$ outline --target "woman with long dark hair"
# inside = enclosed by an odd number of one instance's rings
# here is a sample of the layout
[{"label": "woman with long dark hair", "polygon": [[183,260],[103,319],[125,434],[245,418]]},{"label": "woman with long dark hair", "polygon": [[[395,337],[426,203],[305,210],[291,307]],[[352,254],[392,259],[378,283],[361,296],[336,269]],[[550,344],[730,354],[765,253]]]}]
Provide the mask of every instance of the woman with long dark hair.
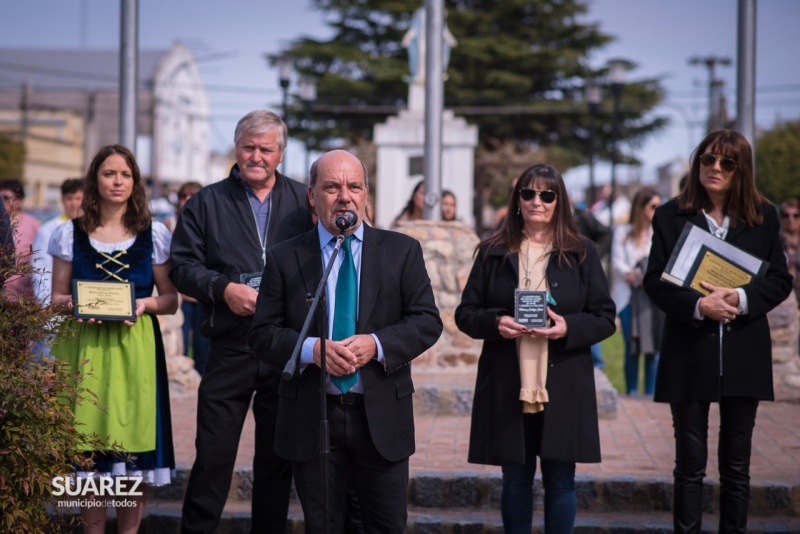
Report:
[{"label": "woman with long dark hair", "polygon": [[[505,533],[530,533],[532,528],[533,481],[536,469],[536,457],[540,457],[544,490],[544,512],[545,532],[572,533],[576,512],[575,463],[595,463],[601,461],[594,375],[590,346],[613,334],[615,310],[595,247],[577,233],[563,178],[552,166],[540,164],[530,167],[518,178],[508,205],[508,214],[498,231],[478,245],[476,258],[455,316],[458,328],[473,338],[485,341],[479,361],[474,398],[468,460],[473,463],[502,466],[503,480],[501,507]],[[515,290],[545,291],[549,324],[542,328],[529,328],[515,321]]]},{"label": "woman with long dark hair", "polygon": [[[675,532],[700,532],[703,506],[703,484],[708,456],[708,415],[711,402],[718,403],[720,424],[717,452],[720,478],[719,532],[746,532],[749,495],[749,471],[752,437],[759,401],[774,399],[773,391],[770,330],[766,314],[789,296],[793,285],[780,242],[780,227],[776,210],[757,190],[753,174],[751,146],[742,135],[729,129],[708,134],[693,153],[689,178],[679,196],[656,209],[653,221],[653,241],[644,283],[645,290],[665,315],[654,401],[670,403],[675,439],[674,498],[673,508]],[[705,281],[700,282],[706,294],[667,282],[661,278],[687,222],[769,263],[766,273],[737,288],[716,287]]]},{"label": "woman with long dark hair", "polygon": [[[88,169],[82,207],[83,215],[58,227],[51,238],[48,251],[53,257],[53,303],[73,305],[72,280],[104,280],[134,283],[136,321],[80,320],[71,323],[75,331],[58,336],[51,351],[54,356],[65,359],[83,378],[82,386],[91,391],[100,405],[86,402],[74,404],[72,408],[81,432],[95,435],[121,447],[125,454],[109,451],[86,451],[94,466],[93,472],[79,472],[78,476],[140,476],[144,484],[169,485],[174,464],[165,355],[156,314],[174,314],[178,305],[177,291],[168,279],[170,235],[164,224],[152,222],[143,181],[133,154],[122,145],[108,145],[99,150]],[[136,506],[116,508],[119,533],[137,533],[145,501],[142,495],[125,497],[136,502]],[[87,534],[105,532],[106,506],[81,508]]]},{"label": "woman with long dark hair", "polygon": [[392,224],[392,228],[396,228],[399,222],[421,220],[423,216],[425,189],[424,181],[421,180],[416,184],[408,201],[401,212],[395,219]]},{"label": "woman with long dark hair", "polygon": [[638,383],[640,355],[644,353],[644,393],[651,396],[654,392],[657,363],[657,354],[662,318],[642,289],[642,283],[650,250],[652,237],[652,220],[655,210],[661,203],[661,198],[653,188],[643,187],[637,191],[631,204],[629,224],[617,226],[614,231],[612,252],[613,279],[612,292],[618,312],[623,333],[624,347],[624,372],[627,395],[634,395],[638,393]]}]

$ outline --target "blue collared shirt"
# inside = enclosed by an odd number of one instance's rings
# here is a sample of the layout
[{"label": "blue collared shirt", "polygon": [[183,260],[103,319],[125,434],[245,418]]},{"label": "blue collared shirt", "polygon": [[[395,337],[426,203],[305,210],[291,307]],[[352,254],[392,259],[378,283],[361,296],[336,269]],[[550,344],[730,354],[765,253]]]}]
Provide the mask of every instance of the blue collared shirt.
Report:
[{"label": "blue collared shirt", "polygon": [[[334,262],[329,276],[326,283],[326,307],[328,327],[328,339],[332,339],[334,318],[336,287],[339,272],[344,256],[344,252],[340,250]],[[331,259],[335,245],[335,236],[326,230],[322,225],[318,224],[317,227],[321,252],[323,272]],[[361,289],[361,264],[364,228],[362,223],[352,235],[356,238],[351,241],[351,249],[358,279],[359,296]],[[313,349],[318,337],[309,337],[304,341],[301,353],[301,363],[305,365],[314,364]],[[377,360],[382,363],[385,361],[382,346],[375,333],[371,334],[377,346]],[[358,393],[364,393],[362,381],[359,375],[359,379],[351,391]],[[336,394],[340,393],[337,388],[328,382],[328,393]]]},{"label": "blue collared shirt", "polygon": [[257,231],[262,249],[262,260],[265,260],[267,232],[271,207],[271,200],[272,192],[269,193],[262,202],[255,193],[251,186],[240,176],[238,169],[234,168],[232,173],[245,190],[250,203],[256,224]]}]

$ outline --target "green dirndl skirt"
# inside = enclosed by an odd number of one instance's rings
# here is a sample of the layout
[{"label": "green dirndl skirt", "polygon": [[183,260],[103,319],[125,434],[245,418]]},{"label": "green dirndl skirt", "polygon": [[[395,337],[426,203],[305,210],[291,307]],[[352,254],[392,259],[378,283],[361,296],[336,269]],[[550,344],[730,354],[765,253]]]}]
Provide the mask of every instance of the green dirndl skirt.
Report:
[{"label": "green dirndl skirt", "polygon": [[81,385],[96,395],[96,403],[85,400],[72,404],[77,429],[84,435],[95,434],[110,445],[117,444],[130,456],[111,454],[105,451],[86,451],[94,457],[96,472],[115,475],[136,474],[145,476],[145,482],[158,485],[170,482],[169,472],[174,469],[174,454],[172,442],[168,384],[165,355],[158,322],[154,316],[144,314],[132,327],[116,321],[105,321],[100,324],[70,322],[71,327],[56,337],[51,353],[68,362],[73,372],[80,372],[82,379]]}]

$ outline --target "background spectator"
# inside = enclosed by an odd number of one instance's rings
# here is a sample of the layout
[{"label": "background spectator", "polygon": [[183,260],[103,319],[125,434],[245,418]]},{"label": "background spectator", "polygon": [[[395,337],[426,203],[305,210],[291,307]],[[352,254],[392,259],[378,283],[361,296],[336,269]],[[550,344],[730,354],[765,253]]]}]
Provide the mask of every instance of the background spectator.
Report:
[{"label": "background spectator", "polygon": [[629,223],[616,226],[614,233],[614,243],[612,249],[613,283],[613,294],[623,332],[624,348],[624,371],[627,395],[638,394],[639,357],[642,352],[645,356],[644,394],[650,395],[654,393],[661,325],[663,318],[654,309],[652,302],[642,290],[642,284],[652,240],[652,221],[655,210],[661,203],[661,198],[654,189],[646,187],[639,190],[632,201]]},{"label": "background spectator", "polygon": [[423,216],[424,197],[425,193],[424,181],[419,181],[415,186],[411,196],[406,205],[397,217],[396,217],[391,226],[393,229],[397,227],[397,223],[401,221],[408,221],[421,220]]},{"label": "background spectator", "polygon": [[[204,317],[203,307],[198,300],[187,295],[181,294],[181,310],[183,314],[183,321],[182,330],[184,353],[188,355],[191,346],[195,369],[202,376],[204,371],[209,349],[209,338],[202,333],[201,328]],[[188,200],[203,187],[199,182],[187,182],[182,185],[178,191],[177,196],[176,217],[180,217],[180,213]]]},{"label": "background spectator", "polygon": [[[15,248],[17,264],[31,261],[33,242],[41,224],[36,218],[22,211],[22,203],[25,197],[24,187],[18,179],[5,179],[0,182],[0,193],[7,213],[9,214]],[[14,275],[6,281],[3,288],[9,300],[14,300],[20,296],[33,296],[32,273]]]},{"label": "background spectator", "polygon": [[789,273],[793,276],[793,281],[794,291],[799,304],[800,302],[800,271],[800,265],[798,255],[800,251],[800,201],[796,198],[789,198],[780,204],[781,233],[781,237],[784,249],[787,259]]},{"label": "background spectator", "polygon": [[44,306],[50,305],[53,258],[47,251],[50,239],[56,228],[66,221],[77,218],[80,214],[83,195],[84,180],[80,178],[66,179],[61,186],[61,195],[63,211],[60,215],[43,223],[36,234],[33,244],[33,263],[35,270],[32,274],[33,291],[38,301]]},{"label": "background spectator", "polygon": [[442,190],[441,195],[441,221],[453,221],[457,220],[456,216],[457,208],[456,198],[453,192],[446,190]]}]

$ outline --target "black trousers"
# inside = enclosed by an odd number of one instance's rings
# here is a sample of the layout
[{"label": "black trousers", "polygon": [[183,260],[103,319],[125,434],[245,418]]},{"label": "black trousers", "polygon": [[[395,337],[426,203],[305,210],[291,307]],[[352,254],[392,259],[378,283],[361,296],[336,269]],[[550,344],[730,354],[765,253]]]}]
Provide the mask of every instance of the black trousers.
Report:
[{"label": "black trousers", "polygon": [[[718,452],[718,465],[720,476],[720,508],[719,533],[745,533],[747,524],[747,512],[750,490],[749,484],[750,480],[749,472],[753,432],[759,400],[746,398],[724,398],[719,402],[720,424]],[[701,533],[703,486],[708,456],[707,445],[709,402],[694,402],[690,403],[671,403],[675,440],[676,459],[674,473],[674,499],[673,503],[674,529],[675,533]]]},{"label": "black trousers", "polygon": [[252,513],[252,533],[284,533],[286,528],[291,482],[291,464],[273,453],[278,402],[277,389],[280,378],[280,370],[270,370],[249,353],[217,347],[212,345],[198,393],[196,448],[196,459],[191,471],[182,512],[182,534],[212,534],[216,531],[229,491],[241,433],[248,409],[252,403],[256,423],[255,452],[253,464]]},{"label": "black trousers", "polygon": [[[328,477],[329,533],[334,534],[365,532],[369,534],[403,534],[407,521],[407,505],[406,494],[409,476],[408,459],[392,462],[385,460],[375,448],[369,433],[364,404],[347,406],[328,403],[330,447]],[[321,462],[318,456],[308,462],[292,462],[295,484],[303,509],[306,533],[313,534],[324,532],[321,481]],[[355,527],[351,517],[354,503],[358,508],[357,513],[362,524]],[[353,494],[354,488],[357,498]]]}]

